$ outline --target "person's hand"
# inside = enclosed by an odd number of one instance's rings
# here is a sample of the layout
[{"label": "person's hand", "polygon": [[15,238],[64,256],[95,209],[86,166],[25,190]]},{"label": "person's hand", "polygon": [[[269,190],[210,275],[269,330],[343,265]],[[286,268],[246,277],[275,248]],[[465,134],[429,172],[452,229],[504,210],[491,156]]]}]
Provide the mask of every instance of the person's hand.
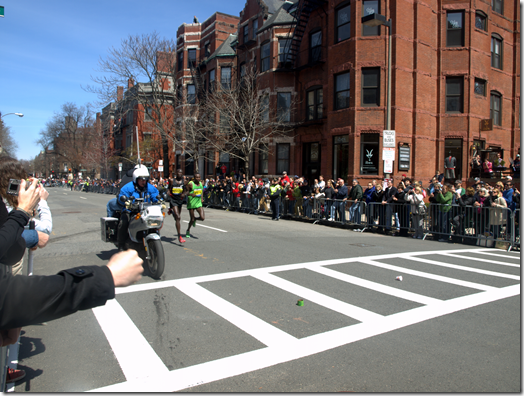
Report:
[{"label": "person's hand", "polygon": [[20,328],[16,328],[7,330],[1,330],[0,333],[0,347],[2,347],[13,344],[17,342],[21,331],[21,326]]},{"label": "person's hand", "polygon": [[43,187],[38,183],[36,183],[36,179],[31,179],[32,182],[29,188],[26,191],[26,187],[27,183],[26,180],[21,180],[21,183],[18,198],[18,207],[26,212],[31,213],[38,203],[40,199],[40,191]]},{"label": "person's hand", "polygon": [[141,274],[143,273],[143,269],[142,265],[143,261],[135,250],[126,250],[128,251],[120,252],[112,256],[107,265],[111,272],[114,280],[115,287],[124,287],[135,283],[141,279]]},{"label": "person's hand", "polygon": [[40,200],[42,200],[47,201],[48,195],[49,197],[49,193],[43,186],[40,190]]}]

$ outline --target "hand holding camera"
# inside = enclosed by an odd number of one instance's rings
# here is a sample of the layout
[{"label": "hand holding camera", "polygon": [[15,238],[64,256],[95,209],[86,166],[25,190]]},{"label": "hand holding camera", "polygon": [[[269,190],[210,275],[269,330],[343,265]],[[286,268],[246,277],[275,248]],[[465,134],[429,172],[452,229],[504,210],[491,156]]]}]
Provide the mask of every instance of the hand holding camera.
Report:
[{"label": "hand holding camera", "polygon": [[32,213],[34,209],[40,200],[40,190],[43,188],[40,183],[37,183],[35,179],[30,179],[29,183],[25,180],[21,180],[18,189],[18,208],[28,213]]}]

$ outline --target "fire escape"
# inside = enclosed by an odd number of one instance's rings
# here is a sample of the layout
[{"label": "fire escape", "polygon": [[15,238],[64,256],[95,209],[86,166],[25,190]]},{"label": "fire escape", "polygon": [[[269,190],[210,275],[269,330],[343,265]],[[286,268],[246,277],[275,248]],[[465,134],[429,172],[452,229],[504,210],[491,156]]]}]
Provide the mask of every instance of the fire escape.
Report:
[{"label": "fire escape", "polygon": [[285,68],[292,69],[296,68],[296,64],[302,40],[305,33],[308,21],[310,16],[313,11],[327,3],[327,0],[300,0],[295,5],[291,5],[289,9],[290,14],[294,15],[296,22],[290,42],[287,52],[285,64],[284,63]]}]

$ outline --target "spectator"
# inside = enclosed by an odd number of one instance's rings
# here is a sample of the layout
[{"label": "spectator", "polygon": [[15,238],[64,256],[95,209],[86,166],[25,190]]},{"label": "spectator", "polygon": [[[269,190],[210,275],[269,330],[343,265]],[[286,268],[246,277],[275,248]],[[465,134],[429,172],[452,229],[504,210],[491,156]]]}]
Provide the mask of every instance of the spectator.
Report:
[{"label": "spectator", "polygon": [[325,189],[326,184],[322,175],[320,175],[319,178],[318,187],[319,187],[321,191]]},{"label": "spectator", "polygon": [[415,231],[413,238],[419,239],[423,239],[423,223],[424,217],[426,213],[426,207],[423,200],[422,190],[420,186],[416,186],[412,191],[411,189],[407,195],[407,201],[411,203],[411,211],[413,219],[413,224]]},{"label": "spectator", "polygon": [[382,204],[385,205],[385,224],[386,228],[385,231],[387,232],[391,231],[392,220],[393,212],[393,204],[394,202],[393,197],[395,197],[397,193],[397,188],[393,186],[393,179],[387,179],[387,187],[384,191],[382,200]]},{"label": "spectator", "polygon": [[504,189],[502,193],[503,197],[505,200],[508,208],[510,208],[513,212],[516,208],[516,204],[513,200],[514,191],[513,187],[513,184],[510,180],[510,182],[506,182]]},{"label": "spectator", "polygon": [[344,181],[341,177],[337,180],[337,184],[334,190],[336,194],[335,196],[337,208],[339,215],[339,219],[344,225],[346,221],[346,217],[345,213],[346,203],[348,195],[348,189],[346,185],[345,187]]},{"label": "spectator", "polygon": [[282,175],[281,180],[284,182],[288,182],[289,184],[290,180],[288,176],[286,171],[284,171],[283,173],[283,177]]},{"label": "spectator", "polygon": [[385,214],[385,208],[382,203],[384,192],[380,183],[375,185],[375,190],[372,195],[372,202],[370,203],[371,209],[371,217],[374,223],[378,222],[379,226],[379,233],[384,231],[383,227],[385,219],[384,212]]},{"label": "spectator", "polygon": [[324,190],[325,200],[325,218],[329,221],[333,221],[334,219],[334,209],[335,209],[333,200],[335,195],[335,191],[333,187],[333,182],[332,180],[328,180],[326,186]]},{"label": "spectator", "polygon": [[493,173],[492,166],[493,166],[491,162],[489,161],[488,157],[486,157],[482,165],[483,170],[486,175],[490,177],[492,177]]},{"label": "spectator", "polygon": [[406,194],[409,190],[402,180],[398,185],[396,194],[393,196],[394,206],[393,212],[397,220],[397,225],[399,229],[399,233],[398,236],[407,236],[409,229],[409,206],[404,204],[407,204]]},{"label": "spectator", "polygon": [[448,241],[450,232],[449,227],[449,218],[453,196],[450,184],[447,184],[442,187],[442,191],[438,191],[435,195],[435,199],[439,205],[438,220],[440,236],[438,241]]},{"label": "spectator", "polygon": [[272,183],[269,189],[269,193],[270,203],[272,214],[272,220],[279,221],[280,200],[281,186],[277,183],[279,182],[278,178],[273,178]]},{"label": "spectator", "polygon": [[490,217],[489,221],[491,226],[491,230],[495,239],[499,238],[502,225],[506,224],[507,211],[501,208],[507,208],[506,200],[504,199],[501,191],[497,187],[493,191],[493,199],[491,205],[493,209],[490,210]]},{"label": "spectator", "polygon": [[293,195],[295,199],[295,205],[294,212],[295,216],[303,216],[303,195],[301,189],[302,184],[300,180],[299,180],[295,182],[295,186],[293,191]]},{"label": "spectator", "polygon": [[357,179],[353,179],[352,186],[351,190],[349,194],[349,198],[352,202],[349,212],[350,222],[357,224],[361,224],[361,212],[360,208],[363,195],[362,187],[360,185]]}]

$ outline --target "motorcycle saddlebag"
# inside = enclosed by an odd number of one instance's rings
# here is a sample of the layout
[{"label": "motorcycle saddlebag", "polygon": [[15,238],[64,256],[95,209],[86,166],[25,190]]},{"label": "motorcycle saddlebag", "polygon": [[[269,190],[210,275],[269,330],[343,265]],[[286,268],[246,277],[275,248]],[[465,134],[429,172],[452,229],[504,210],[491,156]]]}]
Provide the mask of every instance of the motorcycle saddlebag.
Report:
[{"label": "motorcycle saddlebag", "polygon": [[118,219],[113,217],[100,217],[101,223],[101,238],[103,242],[117,242],[117,231]]}]

